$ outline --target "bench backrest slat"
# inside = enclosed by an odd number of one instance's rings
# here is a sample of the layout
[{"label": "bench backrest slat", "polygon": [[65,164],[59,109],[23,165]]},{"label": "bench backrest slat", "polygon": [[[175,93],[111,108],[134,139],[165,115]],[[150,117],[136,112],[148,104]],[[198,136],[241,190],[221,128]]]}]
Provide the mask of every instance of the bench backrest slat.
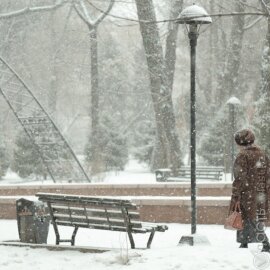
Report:
[{"label": "bench backrest slat", "polygon": [[[74,222],[85,223],[89,225],[106,225],[111,224],[109,225],[114,226],[124,227],[126,228],[125,224],[125,220],[123,218],[121,219],[110,219],[108,223],[108,220],[104,218],[88,218],[87,220],[85,216],[78,216],[72,215],[71,219],[69,215],[55,214],[55,221],[58,222],[64,221],[73,224]],[[131,221],[130,224],[132,227],[137,228],[141,228],[141,222]]]},{"label": "bench backrest slat", "polygon": [[[94,208],[82,207],[70,207],[70,209],[73,215],[86,215],[89,217],[107,217],[107,215],[111,218],[118,218],[123,217],[123,215],[121,211],[115,209],[109,210],[107,210],[107,214],[103,209]],[[69,211],[68,207],[61,205],[52,205],[53,208],[53,212],[57,214],[67,214],[70,212]],[[129,214],[130,218],[134,220],[139,219],[139,213],[134,211],[129,211]],[[86,214],[85,212],[86,210]]]},{"label": "bench backrest slat", "polygon": [[124,208],[131,209],[137,209],[137,206],[129,201],[130,200],[123,200],[108,198],[93,197],[83,196],[78,196],[63,194],[59,194],[41,193],[37,193],[36,196],[38,196],[40,200],[41,200],[45,202],[57,203],[61,203],[66,204],[67,202],[77,204],[85,204],[94,206],[97,205],[102,205],[114,208],[119,208],[119,206],[126,207]]}]

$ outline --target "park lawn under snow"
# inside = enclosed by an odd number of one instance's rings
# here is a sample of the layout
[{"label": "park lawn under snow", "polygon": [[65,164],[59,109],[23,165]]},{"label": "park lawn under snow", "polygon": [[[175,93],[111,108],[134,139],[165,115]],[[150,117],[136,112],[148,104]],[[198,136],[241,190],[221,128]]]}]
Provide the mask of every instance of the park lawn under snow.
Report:
[{"label": "park lawn under snow", "polygon": [[[128,239],[125,233],[84,229],[79,229],[76,241],[77,246],[97,247],[110,248],[109,252],[97,254],[85,253],[81,253],[77,251],[50,251],[46,249],[32,249],[29,247],[22,247],[0,246],[0,270],[86,270],[117,270],[121,269],[134,270],[199,270],[216,270],[221,269],[225,270],[256,269],[270,269],[270,259],[268,254],[258,252],[258,244],[254,244],[248,249],[238,249],[239,244],[235,243],[235,232],[223,230],[223,226],[215,225],[198,225],[198,233],[207,237],[211,245],[183,246],[177,246],[182,235],[189,235],[190,231],[190,225],[180,224],[168,224],[169,230],[164,233],[156,233],[150,250],[144,249],[146,245],[148,235],[135,235],[135,241],[138,249],[134,250],[130,250]],[[108,173],[100,177],[97,181],[113,184],[134,183],[155,183],[155,175],[142,166],[134,161],[130,161],[124,172],[116,173]],[[0,241],[13,240],[18,240],[17,224],[15,220],[0,220]],[[2,182],[2,184],[23,183],[22,179],[10,172]],[[63,238],[69,237],[72,233],[72,228],[62,227],[60,233]],[[51,226],[48,239],[48,244],[55,244],[55,239],[54,232]],[[34,181],[35,184],[41,183],[38,181]],[[30,180],[28,183],[33,184]]]},{"label": "park lawn under snow", "polygon": [[[183,246],[177,246],[180,236],[189,234],[190,230],[190,226],[181,224],[168,224],[169,230],[164,233],[157,233],[154,239],[150,250],[139,248],[144,248],[147,240],[147,235],[135,235],[135,241],[139,249],[135,250],[129,249],[128,239],[125,233],[114,232],[84,229],[79,229],[76,241],[76,246],[100,247],[111,248],[111,251],[99,254],[83,253],[76,251],[50,251],[46,249],[32,249],[28,247],[20,247],[0,246],[0,270],[14,270],[18,269],[23,270],[72,270],[76,269],[85,270],[117,270],[122,269],[135,270],[160,270],[196,270],[200,269],[215,270],[221,269],[225,270],[250,269],[267,269],[262,266],[269,266],[269,255],[264,253],[258,253],[258,244],[254,244],[248,249],[239,249],[238,245],[235,241],[235,232],[224,230],[223,226],[213,225],[198,225],[198,233],[207,237],[211,245]],[[15,220],[0,220],[0,240],[18,240],[17,225]],[[55,239],[53,228],[50,226],[48,244],[54,244]],[[65,235],[70,235],[71,231],[70,228],[62,227]],[[257,266],[254,265],[254,259]]]},{"label": "park lawn under snow", "polygon": [[[152,184],[157,183],[156,181],[155,174],[150,172],[148,167],[144,164],[138,163],[138,161],[131,159],[127,164],[124,171],[114,172],[110,172],[102,173],[98,176],[92,179],[93,183],[116,184]],[[53,180],[47,180],[45,181],[33,179],[22,179],[15,173],[9,170],[6,175],[0,182],[0,184],[26,184],[24,185],[31,184],[53,184]],[[214,181],[217,183],[231,182],[231,175],[226,173],[223,177],[222,181]],[[207,181],[203,180],[197,182],[204,183],[213,183],[213,181]]]}]

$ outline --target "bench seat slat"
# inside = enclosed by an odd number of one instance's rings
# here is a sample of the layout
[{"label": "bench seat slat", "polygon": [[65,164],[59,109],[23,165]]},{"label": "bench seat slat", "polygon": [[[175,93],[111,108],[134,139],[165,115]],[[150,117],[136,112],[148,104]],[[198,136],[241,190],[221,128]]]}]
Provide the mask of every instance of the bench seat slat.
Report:
[{"label": "bench seat slat", "polygon": [[[189,177],[183,178],[185,177],[168,177],[166,181],[182,181],[180,180],[184,181],[192,179]],[[212,178],[204,178],[196,177],[197,180],[206,180],[204,181],[209,180],[218,180],[215,178],[216,179]]]},{"label": "bench seat slat", "polygon": [[[224,171],[224,167],[218,167],[204,166],[205,167],[201,166],[197,166],[198,171],[199,170],[203,170],[218,171]],[[179,169],[177,170],[190,170],[190,167],[186,167],[184,166]]]},{"label": "bench seat slat", "polygon": [[[205,179],[210,178],[211,178],[215,179],[220,177],[216,175],[204,175],[196,174],[196,177],[199,178],[207,178]],[[189,174],[185,175],[181,175],[173,176],[168,176],[171,177],[186,178],[190,178],[192,176]]]},{"label": "bench seat slat", "polygon": [[[66,221],[56,221],[57,224],[63,226],[77,226],[85,228],[105,230],[109,230],[116,231],[126,232],[126,227],[124,226],[110,226],[107,224],[102,225],[102,224],[97,225],[93,225],[81,222],[74,222],[71,224],[70,222]],[[153,227],[152,227],[148,225],[144,226],[141,228],[132,228],[131,231],[133,233],[145,233],[155,231],[163,232],[167,230],[169,228],[166,226],[159,226],[154,224]]]},{"label": "bench seat slat", "polygon": [[142,228],[148,230],[148,231],[152,231],[165,232],[168,228],[168,226],[164,225],[158,225],[154,223],[150,223],[142,222]]},{"label": "bench seat slat", "polygon": [[[127,230],[125,226],[110,226],[107,224],[100,224],[94,225],[81,222],[73,222],[72,224],[68,221],[56,221],[57,224],[63,226],[77,226],[85,228],[105,230],[117,231],[126,232]],[[131,232],[138,233],[145,233],[149,232],[149,229],[143,228],[135,228],[131,229]]]},{"label": "bench seat slat", "polygon": [[[199,177],[204,178],[219,178],[223,177],[221,175],[205,174],[196,174],[196,177],[199,178]],[[191,177],[191,174],[179,174],[175,176],[172,175],[168,177],[179,177],[186,178]]]},{"label": "bench seat slat", "polygon": [[[200,168],[196,167],[196,170],[200,172],[208,171],[215,172],[221,172],[225,169],[221,169],[207,168]],[[182,171],[191,171],[191,169],[189,168],[181,168],[176,170],[179,172]]]},{"label": "bench seat slat", "polygon": [[[196,170],[196,174],[203,175],[218,175],[221,173],[213,172],[208,172],[206,171],[200,172]],[[183,175],[187,174],[191,174],[191,172],[189,171],[185,171],[187,172],[179,172],[179,175],[183,174]]]}]

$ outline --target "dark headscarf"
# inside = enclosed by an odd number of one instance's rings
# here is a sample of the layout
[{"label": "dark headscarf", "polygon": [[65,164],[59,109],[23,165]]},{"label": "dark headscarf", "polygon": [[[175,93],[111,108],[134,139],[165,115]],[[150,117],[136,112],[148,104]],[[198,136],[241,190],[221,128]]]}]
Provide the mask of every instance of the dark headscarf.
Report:
[{"label": "dark headscarf", "polygon": [[254,133],[249,129],[244,129],[236,132],[234,136],[235,140],[235,142],[239,145],[244,145],[242,146],[250,145],[254,143],[255,139]]}]

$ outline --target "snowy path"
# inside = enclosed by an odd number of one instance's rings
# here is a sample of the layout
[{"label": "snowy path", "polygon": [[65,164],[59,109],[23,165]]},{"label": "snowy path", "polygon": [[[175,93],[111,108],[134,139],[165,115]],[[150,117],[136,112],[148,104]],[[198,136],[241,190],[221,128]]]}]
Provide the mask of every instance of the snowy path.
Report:
[{"label": "snowy path", "polygon": [[[85,270],[93,269],[98,270],[108,269],[113,270],[125,269],[134,270],[154,270],[152,269],[161,270],[196,270],[200,269],[215,270],[221,269],[226,270],[254,269],[270,269],[269,258],[268,254],[257,253],[258,249],[258,244],[254,244],[248,249],[239,249],[238,245],[235,241],[235,232],[223,230],[223,226],[213,225],[202,225],[198,226],[198,233],[207,237],[211,243],[209,246],[203,245],[194,247],[184,246],[176,246],[182,234],[183,235],[189,234],[191,226],[187,225],[169,224],[169,230],[165,233],[159,233],[155,236],[151,250],[126,250],[127,240],[126,235],[122,233],[85,230],[79,230],[76,244],[80,245],[106,247],[113,247],[118,249],[101,254],[86,254],[75,251],[50,251],[42,249],[32,249],[25,247],[6,247],[0,246],[0,269],[3,270],[40,270],[72,270],[76,269]],[[6,240],[18,239],[17,226],[16,221],[8,220],[0,220],[1,241]],[[145,235],[136,235],[134,240],[143,248],[146,241]],[[50,227],[49,240],[50,245],[54,243],[54,233]],[[67,228],[63,228],[68,236],[71,231]],[[254,266],[254,258],[256,264],[260,265],[260,268]],[[125,264],[128,256],[129,261],[127,265]],[[264,264],[269,267],[263,268]]]}]

